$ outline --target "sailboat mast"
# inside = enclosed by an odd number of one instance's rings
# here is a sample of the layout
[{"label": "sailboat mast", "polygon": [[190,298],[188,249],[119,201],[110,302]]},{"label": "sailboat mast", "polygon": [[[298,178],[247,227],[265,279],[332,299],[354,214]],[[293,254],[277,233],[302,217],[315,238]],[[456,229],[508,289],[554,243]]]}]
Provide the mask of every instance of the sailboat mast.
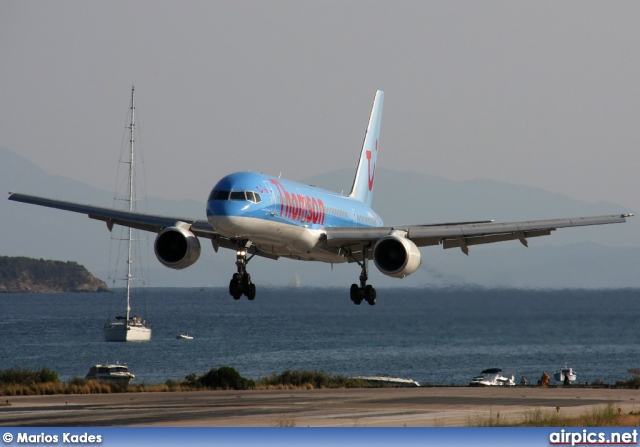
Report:
[{"label": "sailboat mast", "polygon": [[[130,149],[129,172],[129,194],[128,198],[129,204],[129,211],[133,211],[134,177],[134,151],[135,129],[135,87],[132,87],[131,102],[131,114],[130,135]],[[127,293],[126,324],[128,327],[130,316],[130,292],[131,274],[132,252],[132,228],[129,226],[128,233],[128,247],[127,270],[127,277],[126,281]]]}]

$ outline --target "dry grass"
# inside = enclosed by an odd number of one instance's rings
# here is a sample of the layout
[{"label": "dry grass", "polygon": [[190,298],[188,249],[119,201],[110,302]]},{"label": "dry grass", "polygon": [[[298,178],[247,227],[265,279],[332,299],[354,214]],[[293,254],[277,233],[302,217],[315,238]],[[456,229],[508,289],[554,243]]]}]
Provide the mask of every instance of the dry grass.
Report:
[{"label": "dry grass", "polygon": [[291,417],[283,416],[279,416],[272,421],[272,427],[294,427],[296,426],[296,422],[295,418]]},{"label": "dry grass", "polygon": [[500,417],[500,413],[493,414],[491,411],[489,417],[484,418],[480,417],[472,418],[467,421],[467,426],[482,427],[563,427],[574,426],[609,427],[623,427],[636,426],[640,425],[640,414],[631,413],[627,414],[623,414],[620,408],[611,403],[603,406],[593,408],[588,413],[573,417],[562,415],[560,411],[543,411],[539,409],[527,412],[522,420],[509,420]]},{"label": "dry grass", "polygon": [[75,379],[73,381],[66,383],[59,382],[55,383],[19,384],[8,384],[0,385],[0,396],[21,396],[42,395],[65,394],[103,394],[133,392],[158,392],[191,391],[196,390],[196,388],[178,383],[169,383],[153,385],[121,385],[93,380]]},{"label": "dry grass", "polygon": [[299,386],[291,384],[259,384],[255,386],[254,390],[312,390],[316,388],[312,385],[314,384],[307,383]]}]

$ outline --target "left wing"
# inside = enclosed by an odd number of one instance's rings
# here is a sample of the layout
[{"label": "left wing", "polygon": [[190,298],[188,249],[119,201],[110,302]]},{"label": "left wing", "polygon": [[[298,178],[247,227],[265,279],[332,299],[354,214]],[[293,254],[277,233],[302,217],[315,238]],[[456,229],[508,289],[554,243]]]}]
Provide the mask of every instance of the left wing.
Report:
[{"label": "left wing", "polygon": [[354,227],[326,228],[325,232],[327,245],[339,247],[374,244],[378,239],[390,235],[408,238],[418,246],[443,245],[444,249],[459,247],[465,254],[469,253],[468,246],[512,240],[519,240],[523,245],[528,246],[526,238],[550,235],[552,231],[559,228],[620,223],[626,222],[625,218],[633,216],[633,214],[617,214],[613,215],[556,219],[503,223],[489,221],[485,222],[456,224],[432,224],[422,225],[368,228]]},{"label": "left wing", "polygon": [[89,218],[105,221],[110,231],[114,224],[125,226],[146,231],[158,233],[165,228],[173,226],[178,222],[183,222],[191,225],[190,230],[197,236],[209,238],[213,238],[216,234],[211,227],[208,221],[181,217],[174,217],[134,212],[65,201],[18,193],[10,193],[9,200],[37,205],[74,212],[88,215]]},{"label": "left wing", "polygon": [[[181,217],[176,217],[142,213],[97,206],[18,193],[10,193],[9,200],[64,210],[86,215],[90,218],[105,221],[110,232],[115,224],[151,232],[158,233],[166,228],[172,227],[178,224],[187,224],[190,232],[199,237],[211,239],[215,250],[221,247],[235,250],[236,246],[231,240],[215,232],[207,220]],[[257,246],[253,245],[246,248],[249,253],[274,259],[278,257],[268,253],[257,250]]]}]

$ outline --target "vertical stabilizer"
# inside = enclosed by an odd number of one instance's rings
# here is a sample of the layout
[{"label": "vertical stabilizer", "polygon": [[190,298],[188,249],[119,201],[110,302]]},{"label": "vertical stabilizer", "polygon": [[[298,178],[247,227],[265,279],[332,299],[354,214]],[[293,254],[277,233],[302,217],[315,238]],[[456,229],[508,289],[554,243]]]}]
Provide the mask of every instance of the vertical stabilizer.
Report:
[{"label": "vertical stabilizer", "polygon": [[378,149],[384,95],[383,91],[377,90],[370,118],[364,140],[357,170],[352,188],[349,196],[359,200],[369,206],[372,204],[372,200]]}]

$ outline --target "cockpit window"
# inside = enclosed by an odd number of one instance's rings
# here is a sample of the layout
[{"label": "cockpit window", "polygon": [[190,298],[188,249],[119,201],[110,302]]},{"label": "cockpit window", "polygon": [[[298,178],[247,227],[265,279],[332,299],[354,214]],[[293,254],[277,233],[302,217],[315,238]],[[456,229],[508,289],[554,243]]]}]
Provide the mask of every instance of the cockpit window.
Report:
[{"label": "cockpit window", "polygon": [[252,191],[235,191],[213,190],[209,196],[209,200],[220,200],[249,201],[253,203],[261,203],[261,198],[260,194]]},{"label": "cockpit window", "polygon": [[229,191],[219,190],[213,190],[210,195],[209,200],[228,200],[230,192]]}]

